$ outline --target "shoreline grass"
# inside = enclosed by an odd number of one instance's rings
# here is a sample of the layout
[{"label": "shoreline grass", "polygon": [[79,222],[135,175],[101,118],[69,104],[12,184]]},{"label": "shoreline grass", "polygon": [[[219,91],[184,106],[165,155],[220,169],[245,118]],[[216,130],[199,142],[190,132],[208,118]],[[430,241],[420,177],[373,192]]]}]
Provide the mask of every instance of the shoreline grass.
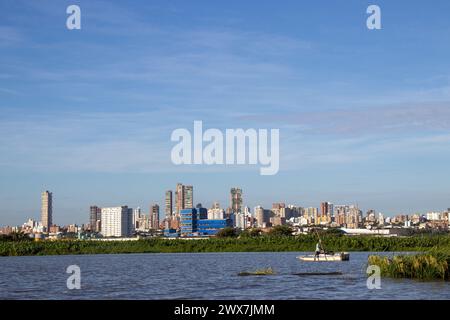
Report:
[{"label": "shoreline grass", "polygon": [[368,257],[368,265],[376,265],[380,267],[381,275],[393,278],[406,278],[426,281],[433,280],[441,280],[450,281],[450,251],[446,248],[435,248],[427,252],[411,255],[399,255],[391,257],[372,255]]},{"label": "shoreline grass", "polygon": [[[299,236],[267,236],[236,238],[216,238],[196,240],[183,240],[179,239],[171,240],[160,238],[145,239],[134,241],[114,241],[108,242],[102,241],[80,240],[34,241],[0,241],[0,256],[64,255],[89,254],[151,253],[240,252],[305,252],[314,250],[317,239],[314,235],[303,235]],[[450,252],[450,235],[425,235],[406,237],[385,238],[369,236],[322,236],[322,241],[326,246],[327,250],[336,251],[354,251],[377,252],[393,251],[398,252],[421,252],[430,250],[434,248],[447,248]]]}]

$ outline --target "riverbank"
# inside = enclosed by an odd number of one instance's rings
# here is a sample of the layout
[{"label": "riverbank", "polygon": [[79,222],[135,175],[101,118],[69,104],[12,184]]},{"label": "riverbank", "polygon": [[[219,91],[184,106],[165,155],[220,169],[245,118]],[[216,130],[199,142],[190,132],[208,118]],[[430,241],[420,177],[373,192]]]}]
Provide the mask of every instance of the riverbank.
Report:
[{"label": "riverbank", "polygon": [[[0,241],[0,256],[62,255],[85,254],[155,253],[202,252],[271,252],[294,251],[313,251],[318,238],[312,235],[301,235],[299,236],[267,236],[236,238],[218,238],[202,239],[194,241],[188,241],[180,239],[172,239],[156,238],[133,241],[104,241],[82,240],[32,241]],[[368,236],[346,236],[329,235],[321,237],[326,250],[331,251],[367,251],[372,252],[395,251],[426,251],[436,248],[450,248],[450,235],[425,235],[406,237],[397,237],[387,238]]]}]

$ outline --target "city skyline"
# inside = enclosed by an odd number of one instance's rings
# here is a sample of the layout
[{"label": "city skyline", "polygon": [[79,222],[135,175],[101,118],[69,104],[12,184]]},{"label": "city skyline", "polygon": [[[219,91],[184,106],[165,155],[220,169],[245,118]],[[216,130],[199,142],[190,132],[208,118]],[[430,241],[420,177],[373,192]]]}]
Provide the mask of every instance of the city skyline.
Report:
[{"label": "city skyline", "polygon": [[[163,207],[166,189],[171,191],[179,180],[195,186],[195,202],[210,207],[215,200],[228,205],[230,187],[239,186],[244,192],[244,205],[269,207],[273,201],[318,207],[324,200],[336,204],[351,203],[389,215],[444,210],[450,206],[450,191],[446,183],[450,175],[447,159],[450,155],[450,45],[447,40],[449,1],[436,1],[432,7],[423,2],[377,1],[383,16],[382,30],[367,30],[367,3],[359,1],[333,1],[266,3],[259,5],[234,1],[214,4],[209,2],[137,3],[79,1],[83,23],[81,30],[66,30],[66,5],[49,1],[5,0],[1,2],[0,56],[0,224],[19,225],[29,217],[39,217],[39,194],[44,190],[54,190],[54,224],[85,223],[90,205],[106,206],[123,205],[146,208],[155,203]],[[280,130],[280,170],[275,176],[259,176],[259,166],[176,166],[170,161],[171,133],[178,128],[191,128],[195,120],[202,121],[205,129],[275,128]]]},{"label": "city skyline", "polygon": [[[450,211],[450,207],[433,210],[427,210],[423,212],[415,211],[410,212],[404,211],[389,213],[380,211],[375,208],[365,208],[360,206],[358,202],[340,203],[335,203],[328,201],[322,201],[315,205],[305,205],[295,202],[282,202],[272,201],[267,205],[262,205],[259,203],[253,206],[245,204],[242,188],[232,187],[229,191],[229,196],[228,203],[215,200],[206,202],[208,205],[202,205],[202,208],[223,210],[225,216],[227,211],[235,213],[247,212],[247,207],[250,211],[251,215],[256,218],[259,214],[259,210],[268,211],[279,211],[280,207],[285,208],[291,206],[303,209],[306,216],[317,216],[321,217],[338,216],[342,207],[352,207],[358,209],[364,217],[370,213],[377,215],[381,214],[385,218],[390,218],[401,215],[409,216],[416,215],[424,216],[437,213]],[[172,197],[171,189],[165,191],[163,204],[161,211],[159,203],[153,203],[149,205],[148,213],[142,210],[140,205],[134,206],[130,206],[124,202],[120,204],[90,205],[88,209],[83,221],[70,221],[63,223],[53,223],[53,193],[47,190],[41,193],[41,207],[40,218],[34,221],[40,221],[47,230],[53,225],[90,225],[91,230],[98,232],[100,229],[98,225],[101,219],[102,209],[113,209],[126,207],[133,211],[129,213],[134,216],[135,210],[139,211],[139,215],[148,215],[150,225],[154,228],[161,225],[165,221],[167,217],[171,220],[179,216],[181,210],[194,208],[198,206],[201,202],[192,203],[193,197],[193,185],[184,185],[178,182],[175,189],[181,191],[186,194],[185,189],[189,190],[190,199],[188,202],[191,206],[182,205],[181,207],[173,206],[172,201],[167,201],[169,192]],[[6,224],[0,221],[0,227],[13,226],[19,226],[23,223],[11,224]],[[34,219],[34,216],[27,216],[27,219]],[[172,208],[170,215],[167,205]],[[240,200],[236,202],[236,195]],[[183,202],[187,203],[182,196]],[[235,205],[240,203],[240,207]]]}]

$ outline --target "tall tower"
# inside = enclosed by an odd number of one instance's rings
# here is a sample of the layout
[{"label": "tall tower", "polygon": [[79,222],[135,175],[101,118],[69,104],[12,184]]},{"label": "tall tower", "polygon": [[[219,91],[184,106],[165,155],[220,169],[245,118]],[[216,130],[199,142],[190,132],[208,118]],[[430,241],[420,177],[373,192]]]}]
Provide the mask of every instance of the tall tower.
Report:
[{"label": "tall tower", "polygon": [[98,227],[99,224],[98,221],[101,221],[101,208],[100,208],[97,206],[90,206],[90,217],[89,222],[90,220],[90,225],[91,231],[95,232],[99,232],[100,230]]},{"label": "tall tower", "polygon": [[178,216],[180,215],[180,211],[185,208],[184,205],[185,201],[184,199],[185,193],[184,191],[185,187],[181,183],[177,183],[176,188],[175,195],[175,199],[176,215]]},{"label": "tall tower", "polygon": [[143,228],[142,221],[141,209],[142,208],[138,207],[133,210],[133,214],[132,221],[133,227],[136,231],[136,229],[141,229]]},{"label": "tall tower", "polygon": [[41,193],[41,220],[42,224],[46,231],[49,231],[50,226],[52,226],[52,193],[48,191],[46,191]]},{"label": "tall tower", "polygon": [[159,205],[155,204],[156,205],[151,206],[150,216],[151,226],[152,229],[159,229]]},{"label": "tall tower", "polygon": [[171,190],[167,190],[165,194],[165,216],[166,220],[170,220],[172,219],[173,205],[173,194]]},{"label": "tall tower", "polygon": [[232,210],[232,212],[237,213],[243,212],[242,211],[242,206],[243,202],[242,197],[242,189],[238,188],[231,188],[230,195],[230,201],[231,205],[230,206]]},{"label": "tall tower", "polygon": [[187,208],[194,208],[193,202],[194,204],[193,195],[193,186],[185,186],[185,195],[184,197],[185,203],[184,207]]},{"label": "tall tower", "polygon": [[330,223],[331,221],[331,219],[334,215],[334,207],[332,203],[328,202],[322,202],[321,205],[320,219],[321,221],[319,222],[325,222]]},{"label": "tall tower", "polygon": [[178,183],[176,187],[175,196],[175,201],[176,213],[179,217],[181,210],[186,209],[194,208],[193,190],[193,186],[192,185],[188,186],[186,186],[180,183]]}]

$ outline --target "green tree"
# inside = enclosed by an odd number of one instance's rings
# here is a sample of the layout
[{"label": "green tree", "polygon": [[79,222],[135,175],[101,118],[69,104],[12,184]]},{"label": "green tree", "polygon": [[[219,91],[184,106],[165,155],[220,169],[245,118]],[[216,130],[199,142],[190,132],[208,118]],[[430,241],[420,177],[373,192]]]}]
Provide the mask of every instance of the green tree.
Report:
[{"label": "green tree", "polygon": [[242,237],[257,237],[261,235],[262,230],[259,228],[250,228],[252,229],[247,229],[243,231],[240,235]]},{"label": "green tree", "polygon": [[9,238],[13,241],[26,241],[31,240],[28,235],[24,234],[23,231],[13,231],[13,232],[9,234]]},{"label": "green tree", "polygon": [[219,230],[216,235],[217,237],[222,238],[236,237],[237,235],[235,229],[231,227],[226,227],[226,228]]},{"label": "green tree", "polygon": [[291,236],[293,231],[291,227],[286,225],[278,225],[280,226],[276,226],[271,229],[268,234],[270,236]]}]

